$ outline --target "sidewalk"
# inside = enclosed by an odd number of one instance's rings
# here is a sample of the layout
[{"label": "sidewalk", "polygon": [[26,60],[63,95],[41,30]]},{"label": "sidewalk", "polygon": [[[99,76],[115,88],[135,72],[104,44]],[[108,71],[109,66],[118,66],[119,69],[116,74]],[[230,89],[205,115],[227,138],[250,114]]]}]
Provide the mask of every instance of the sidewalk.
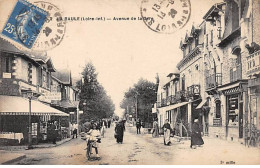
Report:
[{"label": "sidewalk", "polygon": [[[27,150],[28,146],[0,146],[0,165],[3,164],[10,164],[16,161],[18,161],[26,157],[26,155],[21,153],[21,152],[18,153],[14,151],[16,151]],[[72,140],[72,138],[69,138],[58,141],[57,140],[56,144],[48,143],[43,143],[35,145],[33,145],[33,148],[46,148],[55,147],[65,143],[71,140]]]},{"label": "sidewalk", "polygon": [[[174,159],[173,164],[185,164],[189,165],[193,164],[198,165],[206,165],[210,164],[217,165],[221,164],[226,165],[243,165],[247,164],[250,165],[255,164],[260,165],[260,148],[252,147],[247,147],[237,142],[232,142],[220,139],[208,137],[203,137],[204,143],[203,147],[198,147],[195,149],[190,149],[190,140],[183,140],[179,141],[179,139],[175,137],[171,138],[172,144],[171,146],[167,146],[175,153],[179,153],[176,155],[174,155]],[[152,138],[152,134],[142,134],[138,136],[142,136],[150,142],[157,144],[162,145],[162,148],[166,146],[163,145],[163,135],[158,138]],[[136,127],[126,127],[131,133],[136,134]]]}]

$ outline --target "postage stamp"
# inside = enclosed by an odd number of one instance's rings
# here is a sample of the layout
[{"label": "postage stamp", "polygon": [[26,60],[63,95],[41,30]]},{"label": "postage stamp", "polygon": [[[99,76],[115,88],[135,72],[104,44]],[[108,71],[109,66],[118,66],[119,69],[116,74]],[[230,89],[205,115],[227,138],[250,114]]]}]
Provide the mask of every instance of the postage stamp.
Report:
[{"label": "postage stamp", "polygon": [[39,35],[39,37],[36,41],[34,46],[33,46],[32,50],[39,51],[46,51],[51,49],[59,45],[63,38],[65,33],[66,26],[65,21],[61,20],[60,18],[62,17],[62,13],[58,7],[51,3],[43,1],[38,1],[33,3],[40,8],[41,8],[48,12],[49,14],[43,27]]},{"label": "postage stamp", "polygon": [[25,0],[18,0],[13,10],[2,31],[1,34],[14,41],[29,49],[31,49],[33,46],[37,38],[48,15],[48,13],[44,10],[30,3]]},{"label": "postage stamp", "polygon": [[191,9],[190,0],[143,0],[141,4],[141,16],[144,18],[153,18],[151,19],[143,19],[144,22],[148,28],[155,32],[168,34],[173,33],[185,26],[189,20],[191,12]]}]

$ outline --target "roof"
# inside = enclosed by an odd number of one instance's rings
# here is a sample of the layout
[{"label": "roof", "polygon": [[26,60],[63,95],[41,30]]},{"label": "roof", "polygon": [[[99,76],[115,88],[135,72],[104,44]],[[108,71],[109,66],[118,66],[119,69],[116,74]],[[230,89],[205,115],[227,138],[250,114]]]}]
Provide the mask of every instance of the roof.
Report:
[{"label": "roof", "polygon": [[48,64],[49,70],[53,72],[55,71],[55,69],[50,58],[48,57],[46,52],[25,51],[23,51],[19,49],[9,42],[0,37],[0,51],[11,53],[22,55],[36,62],[43,64]]},{"label": "roof", "polygon": [[71,75],[71,71],[67,69],[58,69],[60,70],[55,70],[57,71],[52,73],[52,77],[53,77],[59,82],[66,85],[70,85],[72,84]]},{"label": "roof", "polygon": [[[28,99],[22,97],[14,96],[10,96],[0,95],[0,114],[3,115],[13,115],[17,114],[24,115],[28,115],[29,111],[29,103]],[[31,109],[32,115],[48,115],[65,116],[69,116],[69,115],[63,112],[44,104],[38,101],[34,100],[32,100],[31,103]]]},{"label": "roof", "polygon": [[204,16],[203,19],[207,19],[212,13],[217,12],[221,10],[220,8],[221,6],[227,4],[224,2],[220,2],[222,3],[217,3],[212,6],[207,12]]}]

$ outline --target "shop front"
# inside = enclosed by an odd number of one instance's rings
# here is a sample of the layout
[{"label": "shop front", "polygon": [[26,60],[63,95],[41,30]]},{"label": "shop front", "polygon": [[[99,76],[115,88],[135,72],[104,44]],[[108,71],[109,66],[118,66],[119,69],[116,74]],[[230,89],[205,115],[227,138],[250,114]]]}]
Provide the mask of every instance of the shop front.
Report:
[{"label": "shop front", "polygon": [[244,136],[244,128],[246,121],[244,121],[247,117],[247,106],[244,104],[249,101],[247,101],[247,83],[245,82],[238,82],[225,87],[219,89],[223,94],[225,97],[226,101],[225,105],[226,110],[225,125],[225,132],[227,140],[233,141],[234,140],[241,141]]},{"label": "shop front", "polygon": [[[24,98],[16,96],[5,96],[1,95],[0,98],[0,145],[20,145],[28,143],[29,121],[29,101]],[[40,142],[48,142],[50,139],[50,125],[56,123],[56,130],[58,130],[57,139],[61,139],[61,126],[64,125],[64,121],[68,120],[69,115],[51,107],[40,102],[32,99],[31,104],[31,116],[32,138],[32,143],[36,144]]]}]

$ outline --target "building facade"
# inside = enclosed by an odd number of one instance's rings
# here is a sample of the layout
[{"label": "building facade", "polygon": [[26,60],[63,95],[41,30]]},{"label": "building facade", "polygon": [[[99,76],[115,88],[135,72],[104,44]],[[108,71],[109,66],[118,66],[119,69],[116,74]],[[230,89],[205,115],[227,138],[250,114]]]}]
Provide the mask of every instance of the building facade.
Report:
[{"label": "building facade", "polygon": [[[185,38],[181,40],[180,47],[183,53],[183,58],[177,65],[179,72],[179,77],[175,84],[177,87],[177,92],[172,92],[171,87],[175,86],[169,82],[165,84],[158,88],[157,106],[156,107],[163,119],[171,119],[167,112],[167,108],[162,108],[169,106],[170,98],[167,99],[168,96],[182,97],[181,101],[184,104],[176,105],[180,102],[177,101],[175,106],[169,107],[173,109],[176,108],[177,116],[172,126],[178,130],[178,120],[181,119],[181,122],[189,132],[194,119],[199,119],[201,126],[201,130],[204,134],[213,137],[250,144],[255,144],[256,138],[259,137],[259,115],[259,86],[260,82],[259,78],[260,66],[259,45],[260,39],[259,33],[257,29],[260,25],[259,17],[260,5],[258,0],[251,0],[239,1],[231,0],[213,5],[204,16],[201,24],[197,27],[193,25],[190,31],[187,32]],[[179,129],[179,135],[183,136],[183,129]]]},{"label": "building facade", "polygon": [[[55,122],[55,127],[59,130],[57,139],[63,138],[61,131],[61,127],[66,127],[66,123],[68,120],[69,115],[63,111],[50,107],[50,102],[46,101],[42,101],[42,97],[50,96],[53,94],[57,96],[53,91],[55,90],[52,86],[52,75],[56,70],[53,65],[51,59],[46,56],[46,53],[29,53],[21,51],[14,46],[0,38],[0,113],[0,137],[1,145],[10,145],[27,144],[29,135],[29,116],[31,116],[32,137],[33,143],[50,140],[51,136],[50,128]],[[60,91],[57,87],[56,91]]]}]

